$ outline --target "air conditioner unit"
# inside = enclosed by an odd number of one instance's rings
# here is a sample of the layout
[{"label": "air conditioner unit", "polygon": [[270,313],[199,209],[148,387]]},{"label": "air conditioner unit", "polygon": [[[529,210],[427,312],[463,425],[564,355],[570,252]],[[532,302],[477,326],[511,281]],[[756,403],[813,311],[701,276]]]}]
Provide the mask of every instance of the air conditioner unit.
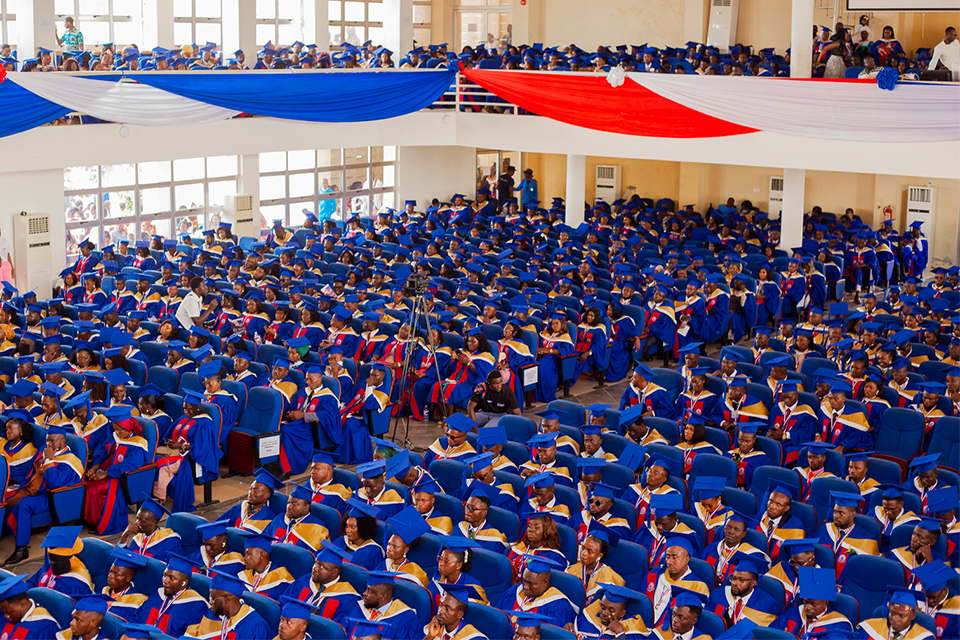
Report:
[{"label": "air conditioner unit", "polygon": [[622,167],[617,165],[597,165],[596,170],[595,195],[595,199],[604,201],[608,203],[612,203],[620,197]]},{"label": "air conditioner unit", "polygon": [[927,224],[920,228],[929,239],[933,234],[933,218],[936,208],[936,188],[931,187],[909,186],[907,194],[906,223],[908,229],[913,221],[921,221]]},{"label": "air conditioner unit", "polygon": [[13,241],[13,256],[16,273],[16,288],[23,293],[35,289],[39,300],[52,297],[52,288],[54,277],[52,260],[53,250],[51,245],[50,218],[49,214],[30,214],[23,212],[13,215],[14,236]]},{"label": "air conditioner unit", "polygon": [[727,52],[731,46],[736,43],[739,0],[711,0],[707,44],[718,48],[723,52]]},{"label": "air conditioner unit", "polygon": [[775,218],[782,213],[783,199],[783,194],[784,178],[779,176],[771,176],[769,184],[768,212],[771,218]]},{"label": "air conditioner unit", "polygon": [[232,225],[232,233],[236,238],[245,237],[260,238],[259,222],[253,208],[253,196],[248,194],[226,195],[223,208],[222,219]]}]

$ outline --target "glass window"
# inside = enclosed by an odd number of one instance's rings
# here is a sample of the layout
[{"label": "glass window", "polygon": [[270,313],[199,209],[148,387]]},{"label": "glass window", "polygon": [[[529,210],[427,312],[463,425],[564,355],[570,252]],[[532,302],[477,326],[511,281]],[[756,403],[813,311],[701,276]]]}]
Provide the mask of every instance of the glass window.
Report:
[{"label": "glass window", "polygon": [[98,187],[99,172],[97,167],[69,167],[64,169],[64,187],[66,191],[88,189]]},{"label": "glass window", "polygon": [[292,151],[288,152],[288,167],[290,170],[315,169],[315,155],[313,150],[303,150],[301,151]]},{"label": "glass window", "polygon": [[236,176],[238,172],[238,156],[216,156],[207,158],[207,178],[213,178],[231,176]]},{"label": "glass window", "polygon": [[289,177],[289,197],[309,197],[313,196],[315,187],[314,188],[315,172],[292,174]]},{"label": "glass window", "polygon": [[286,170],[286,152],[265,152],[260,154],[260,169],[261,173],[267,173]]},{"label": "glass window", "polygon": [[171,179],[171,162],[146,162],[138,164],[138,179],[140,184],[147,184],[161,182],[169,182]]},{"label": "glass window", "polygon": [[103,194],[102,207],[102,214],[103,218],[117,218],[130,217],[135,215],[134,200],[134,190],[106,192]]},{"label": "glass window", "polygon": [[332,21],[338,21],[342,20],[342,4],[341,0],[330,0],[328,4],[328,19]]},{"label": "glass window", "polygon": [[261,175],[260,180],[260,195],[261,201],[279,199],[286,197],[286,179],[284,175],[268,176]]},{"label": "glass window", "polygon": [[344,4],[344,19],[348,22],[363,22],[365,19],[365,7],[363,2],[359,2],[347,0]]},{"label": "glass window", "polygon": [[187,159],[174,160],[173,164],[174,180],[178,181],[204,179],[204,171],[205,162],[204,158],[191,158]]},{"label": "glass window", "polygon": [[205,208],[204,185],[201,183],[195,184],[179,185],[175,187],[175,207],[177,211],[201,211]]},{"label": "glass window", "polygon": [[166,187],[146,188],[140,189],[140,210],[142,214],[153,214],[168,213],[171,211],[170,188]]},{"label": "glass window", "polygon": [[344,149],[345,159],[345,165],[353,165],[366,164],[368,161],[368,147],[360,147],[358,148],[348,148]]},{"label": "glass window", "polygon": [[111,165],[102,167],[102,181],[101,183],[103,187],[112,187],[128,185],[132,185],[136,183],[136,174],[135,165],[131,164],[123,165]]}]

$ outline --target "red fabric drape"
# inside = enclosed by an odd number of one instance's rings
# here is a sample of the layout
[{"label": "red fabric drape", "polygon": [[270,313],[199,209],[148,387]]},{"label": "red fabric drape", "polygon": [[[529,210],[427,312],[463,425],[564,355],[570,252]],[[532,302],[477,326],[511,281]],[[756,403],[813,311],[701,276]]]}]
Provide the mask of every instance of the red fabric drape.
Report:
[{"label": "red fabric drape", "polygon": [[570,124],[595,130],[638,136],[673,138],[696,138],[729,136],[756,132],[757,130],[728,122],[704,114],[662,97],[627,78],[623,86],[614,88],[608,81],[605,74],[586,76],[555,72],[513,72],[493,70],[463,69],[468,79],[500,97],[533,113]]}]

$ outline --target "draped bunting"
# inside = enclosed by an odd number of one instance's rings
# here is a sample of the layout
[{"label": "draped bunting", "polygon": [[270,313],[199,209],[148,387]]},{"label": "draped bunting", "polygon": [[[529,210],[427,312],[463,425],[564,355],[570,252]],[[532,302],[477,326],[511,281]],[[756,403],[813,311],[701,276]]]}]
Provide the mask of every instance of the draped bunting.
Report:
[{"label": "draped bunting", "polygon": [[74,76],[63,76],[52,73],[24,73],[10,75],[8,79],[39,96],[75,111],[111,122],[150,126],[184,126],[205,124],[231,118],[240,112],[184,98],[143,84],[111,81],[94,82],[89,78]]},{"label": "draped bunting", "polygon": [[223,72],[200,74],[147,72],[126,74],[143,83],[171,93],[206,103],[257,115],[312,122],[360,122],[398,117],[425,108],[437,100],[449,89],[455,78],[456,70],[435,70],[286,73],[274,71],[252,72]]},{"label": "draped bunting", "polygon": [[620,87],[613,76],[548,72],[517,72],[465,69],[464,73],[470,81],[529,111],[581,127],[630,135],[675,138],[715,137],[744,134],[760,130],[798,136],[858,141],[920,142],[960,139],[960,84],[899,83],[894,91],[881,91],[874,81],[823,81],[633,73],[626,74]]},{"label": "draped bunting", "polygon": [[0,119],[0,138],[32,129],[67,115],[71,110],[42,98],[12,82],[0,82],[0,105],[3,115]]},{"label": "draped bunting", "polygon": [[[203,124],[229,118],[241,113],[312,122],[360,122],[398,117],[427,107],[442,97],[455,79],[456,69],[449,70],[283,73],[275,71],[262,72],[172,73],[152,72],[117,75],[84,75],[52,73],[10,73],[0,84],[0,101],[4,114],[0,127],[0,137],[14,134],[49,122],[75,111],[111,122],[152,126],[179,126]],[[137,82],[120,82],[121,77],[131,78]]]}]

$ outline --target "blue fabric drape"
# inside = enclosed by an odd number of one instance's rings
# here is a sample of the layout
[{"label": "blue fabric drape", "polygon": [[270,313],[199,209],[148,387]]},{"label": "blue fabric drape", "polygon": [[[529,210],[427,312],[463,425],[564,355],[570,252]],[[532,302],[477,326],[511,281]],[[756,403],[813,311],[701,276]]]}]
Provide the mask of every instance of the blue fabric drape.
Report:
[{"label": "blue fabric drape", "polygon": [[444,70],[389,72],[333,72],[285,74],[281,72],[205,74],[187,74],[151,72],[125,74],[137,81],[174,94],[209,104],[256,115],[303,121],[324,122],[357,122],[385,119],[405,115],[422,109],[439,99],[455,80],[456,69]]},{"label": "blue fabric drape", "polygon": [[0,118],[0,138],[25,131],[42,125],[67,115],[71,110],[40,97],[10,81],[2,81],[0,85],[0,105],[3,114]]}]

